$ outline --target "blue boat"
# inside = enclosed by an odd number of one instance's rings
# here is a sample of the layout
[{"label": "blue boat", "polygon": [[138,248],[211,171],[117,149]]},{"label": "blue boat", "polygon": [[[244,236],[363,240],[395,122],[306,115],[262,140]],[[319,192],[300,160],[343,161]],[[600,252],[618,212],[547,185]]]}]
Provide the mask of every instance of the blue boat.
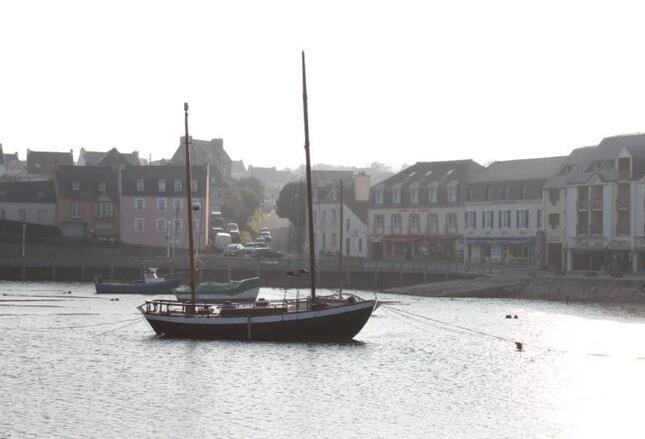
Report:
[{"label": "blue boat", "polygon": [[148,268],[148,272],[144,272],[144,281],[138,281],[125,282],[115,281],[104,281],[100,279],[95,279],[94,282],[97,294],[147,294],[151,295],[164,294],[173,294],[173,290],[180,285],[180,279],[167,279],[157,276],[157,268]]}]

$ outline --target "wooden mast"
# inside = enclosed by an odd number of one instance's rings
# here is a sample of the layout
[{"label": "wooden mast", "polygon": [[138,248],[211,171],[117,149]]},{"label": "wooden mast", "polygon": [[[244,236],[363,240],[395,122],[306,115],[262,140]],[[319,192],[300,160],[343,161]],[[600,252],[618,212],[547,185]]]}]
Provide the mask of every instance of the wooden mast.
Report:
[{"label": "wooden mast", "polygon": [[192,204],[192,184],[189,139],[188,124],[188,103],[184,103],[185,121],[185,157],[187,182],[186,186],[187,198],[188,230],[189,254],[190,287],[191,293],[191,303],[196,304],[195,278],[195,272],[194,249],[193,239]]},{"label": "wooden mast", "polygon": [[339,239],[339,257],[338,262],[339,284],[339,294],[343,293],[342,292],[343,286],[343,265],[342,261],[343,257],[343,217],[343,182],[340,178],[339,185],[339,208],[340,212],[339,217],[340,222]]},{"label": "wooden mast", "polygon": [[307,216],[310,263],[310,271],[311,297],[312,303],[316,297],[316,287],[315,250],[313,219],[312,190],[311,168],[310,159],[309,136],[308,111],[307,98],[306,76],[305,59],[305,54],[302,50],[302,73],[303,95],[303,105],[304,125],[306,161],[307,204],[308,218]]}]

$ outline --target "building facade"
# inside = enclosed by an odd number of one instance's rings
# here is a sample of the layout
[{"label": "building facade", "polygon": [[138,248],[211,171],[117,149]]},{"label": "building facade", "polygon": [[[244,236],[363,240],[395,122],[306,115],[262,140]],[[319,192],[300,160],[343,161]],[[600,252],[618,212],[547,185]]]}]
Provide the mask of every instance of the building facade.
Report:
[{"label": "building facade", "polygon": [[55,187],[53,181],[36,181],[32,182],[26,181],[24,182],[0,182],[0,220],[20,221],[20,222],[53,226],[57,225],[56,204],[56,196]]},{"label": "building facade", "polygon": [[[121,173],[120,210],[120,223],[121,241],[125,243],[150,246],[178,248],[188,248],[187,210],[188,206],[186,192],[186,169],[182,166],[137,166],[135,167],[126,167]],[[192,182],[191,186],[193,206],[199,206],[193,209],[193,224],[194,242],[201,250],[207,246],[209,221],[208,170],[207,166],[197,166],[192,168]]]},{"label": "building facade", "polygon": [[57,198],[57,216],[62,236],[99,239],[106,240],[118,240],[119,236],[119,170],[108,167],[80,166],[64,166],[57,169],[55,179]]},{"label": "building facade", "polygon": [[439,162],[420,162],[396,174],[371,188],[368,217],[369,231],[369,254],[371,258],[396,260],[437,258],[444,259],[461,258],[463,250],[462,239],[464,228],[464,204],[468,182],[483,170],[482,166],[471,160]]},{"label": "building facade", "polygon": [[540,260],[543,249],[543,186],[546,181],[564,161],[565,157],[546,158],[504,161],[494,162],[478,175],[472,179],[469,185],[465,206],[464,263],[492,263],[537,265]]}]

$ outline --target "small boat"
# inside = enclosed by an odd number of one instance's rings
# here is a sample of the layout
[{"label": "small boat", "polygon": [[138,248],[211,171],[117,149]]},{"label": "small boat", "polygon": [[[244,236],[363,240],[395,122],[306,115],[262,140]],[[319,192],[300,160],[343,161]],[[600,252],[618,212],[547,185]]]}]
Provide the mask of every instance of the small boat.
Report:
[{"label": "small boat", "polygon": [[[243,302],[246,301],[255,301],[258,295],[260,287],[260,281],[259,277],[255,277],[246,279],[221,283],[215,282],[202,282],[196,287],[196,292],[199,297],[200,302],[207,303],[217,303],[227,301]],[[188,301],[191,297],[191,291],[188,285],[183,285],[175,290],[175,295],[178,300],[183,301]]]},{"label": "small boat", "polygon": [[144,281],[123,282],[110,280],[104,281],[99,278],[94,279],[96,294],[171,294],[175,288],[179,287],[180,283],[180,279],[167,279],[157,276],[157,268],[151,267],[144,271]]}]

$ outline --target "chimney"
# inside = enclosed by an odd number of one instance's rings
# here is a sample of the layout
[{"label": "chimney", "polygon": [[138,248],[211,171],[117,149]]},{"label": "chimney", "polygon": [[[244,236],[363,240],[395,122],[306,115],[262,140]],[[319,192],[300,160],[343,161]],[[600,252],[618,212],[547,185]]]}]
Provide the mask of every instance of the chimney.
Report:
[{"label": "chimney", "polygon": [[365,174],[364,172],[360,172],[360,173],[354,176],[354,196],[356,201],[361,202],[361,201],[365,202],[369,201],[370,181],[370,176]]}]

